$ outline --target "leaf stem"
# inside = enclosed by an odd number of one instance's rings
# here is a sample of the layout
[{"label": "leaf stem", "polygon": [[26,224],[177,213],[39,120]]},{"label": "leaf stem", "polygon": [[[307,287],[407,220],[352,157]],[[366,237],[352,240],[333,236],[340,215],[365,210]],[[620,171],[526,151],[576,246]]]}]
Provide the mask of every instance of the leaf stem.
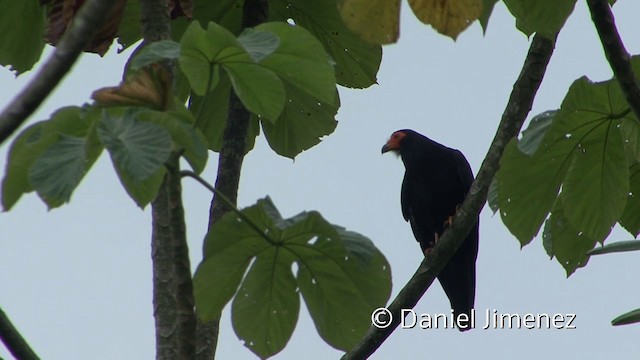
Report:
[{"label": "leaf stem", "polygon": [[281,242],[276,240],[272,238],[268,235],[250,218],[235,206],[223,193],[218,190],[197,174],[190,170],[183,170],[179,173],[181,177],[191,177],[197,181],[206,188],[217,195],[235,214],[244,221],[257,233],[272,245],[275,246],[280,246]]}]

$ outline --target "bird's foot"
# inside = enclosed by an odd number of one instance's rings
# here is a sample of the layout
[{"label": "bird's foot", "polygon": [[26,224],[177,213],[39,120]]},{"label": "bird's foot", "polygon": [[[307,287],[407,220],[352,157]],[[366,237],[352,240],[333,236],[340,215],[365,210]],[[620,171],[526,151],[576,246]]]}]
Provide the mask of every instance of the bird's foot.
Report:
[{"label": "bird's foot", "polygon": [[456,205],[456,207],[454,215],[449,216],[444,222],[444,224],[443,224],[445,229],[452,225],[453,224],[453,220],[455,216],[459,210],[460,209],[460,205]]}]

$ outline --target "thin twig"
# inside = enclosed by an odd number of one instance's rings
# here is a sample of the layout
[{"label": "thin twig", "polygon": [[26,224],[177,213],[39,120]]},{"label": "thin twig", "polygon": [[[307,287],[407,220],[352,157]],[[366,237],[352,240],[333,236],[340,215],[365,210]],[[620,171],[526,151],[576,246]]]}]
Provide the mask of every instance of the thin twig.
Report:
[{"label": "thin twig", "polygon": [[515,84],[497,131],[476,178],[472,185],[469,193],[455,217],[453,222],[422,262],[416,272],[388,307],[392,315],[391,325],[383,329],[371,326],[360,343],[341,359],[346,360],[365,359],[375,352],[400,323],[402,309],[413,308],[435,279],[438,274],[462,243],[475,222],[486,201],[489,186],[499,166],[499,161],[507,143],[518,134],[532,106],[535,95],[542,81],[548,63],[553,52],[553,42],[537,34],[532,42],[521,72]]},{"label": "thin twig", "polygon": [[38,360],[39,358],[31,348],[27,342],[13,325],[8,317],[0,307],[0,338],[12,355],[19,360]]},{"label": "thin twig", "polygon": [[110,9],[115,2],[111,0],[91,0],[86,2],[75,16],[70,26],[56,47],[53,53],[30,82],[5,108],[0,115],[0,145],[4,142],[40,105],[72,67],[87,43],[91,40]]},{"label": "thin twig", "polygon": [[607,0],[588,0],[587,2],[591,13],[592,19],[599,35],[607,58],[615,76],[618,81],[628,103],[635,114],[636,118],[640,120],[640,88],[638,84],[630,62],[630,55],[626,50],[615,25],[615,20],[609,4]]},{"label": "thin twig", "polygon": [[239,218],[245,222],[258,234],[272,245],[277,246],[278,242],[267,234],[250,218],[240,210],[238,209],[236,205],[221,192],[214,187],[201,177],[194,172],[190,170],[183,170],[179,173],[181,177],[190,177],[196,180],[202,185],[221,199]]}]

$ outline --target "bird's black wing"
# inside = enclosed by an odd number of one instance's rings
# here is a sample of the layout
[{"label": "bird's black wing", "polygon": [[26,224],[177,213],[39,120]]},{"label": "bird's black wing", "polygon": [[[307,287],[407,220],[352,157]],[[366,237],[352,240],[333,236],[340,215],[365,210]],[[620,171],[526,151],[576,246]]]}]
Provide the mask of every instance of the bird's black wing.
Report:
[{"label": "bird's black wing", "polygon": [[462,187],[466,190],[464,191],[465,197],[468,192],[474,179],[474,176],[469,163],[461,152],[457,150],[453,150],[453,156],[456,163],[456,167]]},{"label": "bird's black wing", "polygon": [[[440,273],[438,278],[450,301],[453,309],[456,316],[462,313],[470,314],[471,310],[474,306],[475,294],[476,273],[475,264],[478,250],[479,230],[477,221],[464,241],[453,257]],[[461,152],[454,150],[452,154],[456,164],[456,168],[460,183],[460,187],[458,192],[459,200],[461,204],[468,192],[474,179],[472,171],[469,164],[464,156]]]}]

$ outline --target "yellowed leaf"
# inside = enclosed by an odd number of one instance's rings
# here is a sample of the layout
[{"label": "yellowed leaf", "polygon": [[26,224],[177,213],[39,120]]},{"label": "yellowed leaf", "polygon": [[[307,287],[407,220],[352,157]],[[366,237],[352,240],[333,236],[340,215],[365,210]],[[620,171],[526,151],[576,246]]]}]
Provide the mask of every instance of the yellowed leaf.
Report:
[{"label": "yellowed leaf", "polygon": [[425,24],[429,24],[440,33],[454,39],[474,21],[482,15],[483,0],[408,0],[411,7],[415,15]]},{"label": "yellowed leaf", "polygon": [[339,0],[339,10],[344,22],[350,30],[359,35],[366,41],[370,43],[381,44],[387,44],[396,42],[399,36],[400,6],[402,0]]},{"label": "yellowed leaf", "polygon": [[170,77],[164,68],[158,64],[153,64],[150,66],[146,67],[130,76],[122,83],[117,87],[109,87],[96,90],[92,95],[98,106],[143,106],[159,110],[166,110],[170,104],[171,88]]}]

